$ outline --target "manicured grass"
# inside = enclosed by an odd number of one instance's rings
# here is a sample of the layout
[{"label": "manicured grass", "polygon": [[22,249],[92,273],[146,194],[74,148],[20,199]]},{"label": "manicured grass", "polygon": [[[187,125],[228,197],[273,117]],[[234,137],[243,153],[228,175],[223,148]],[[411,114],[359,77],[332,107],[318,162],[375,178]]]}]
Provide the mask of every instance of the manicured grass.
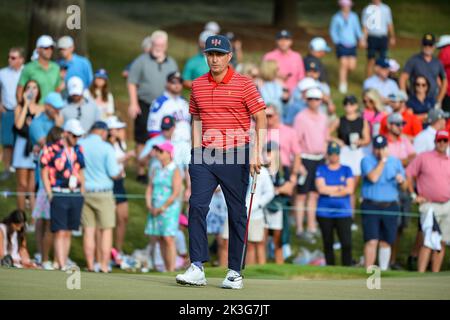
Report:
[{"label": "manicured grass", "polygon": [[[450,277],[449,273],[437,275],[424,275],[420,277],[387,277],[381,276],[381,290],[369,290],[367,286],[367,278],[339,280],[304,280],[256,279],[249,275],[245,279],[243,290],[225,290],[220,288],[223,274],[218,277],[208,275],[208,285],[204,287],[181,286],[176,284],[173,276],[106,274],[80,273],[80,290],[68,290],[67,282],[71,283],[69,275],[62,272],[54,272],[30,270],[11,270],[0,268],[0,299],[65,299],[70,300],[85,299],[89,300],[98,299],[113,300],[117,299],[198,300],[267,300],[351,299],[363,300],[368,299],[450,299]],[[175,310],[167,310],[166,315]]]},{"label": "manicured grass", "polygon": [[[225,24],[230,22],[236,29],[236,33],[249,34],[264,43],[264,49],[269,51],[272,46],[272,35],[255,33],[247,25],[265,25],[270,23],[272,1],[253,1],[222,0],[206,5],[200,0],[187,2],[183,1],[117,1],[87,1],[89,55],[95,68],[104,67],[110,72],[111,87],[117,102],[117,111],[124,120],[128,120],[126,114],[126,107],[128,102],[125,81],[121,76],[122,69],[140,53],[140,44],[142,39],[158,28],[165,28],[170,26],[204,22],[213,19]],[[395,23],[400,36],[417,37],[415,41],[404,41],[407,45],[399,46],[391,51],[391,57],[396,59],[403,65],[409,56],[418,51],[419,39],[422,33],[431,30],[437,34],[441,34],[450,31],[449,6],[448,1],[400,1],[388,1],[394,12]],[[2,42],[0,49],[0,57],[6,57],[8,47],[26,44],[30,0],[17,0],[0,3],[0,38]],[[296,39],[296,49],[306,54],[306,39],[316,32],[327,35],[327,26],[332,13],[336,11],[335,0],[309,1],[299,1],[299,23],[308,33],[302,41]],[[143,232],[147,215],[144,200],[131,200],[130,205],[130,217],[124,250],[130,254],[134,249],[146,247],[147,241]],[[249,268],[247,272],[256,277],[267,275],[276,277],[297,276],[296,270],[301,270],[301,274],[313,274],[317,271],[315,267],[303,269],[293,265],[281,267],[269,265],[270,266]],[[187,58],[197,52],[196,42],[171,34],[169,52],[178,62],[181,69]],[[357,70],[350,76],[350,92],[361,96],[361,84],[364,79],[365,55],[364,50],[359,50]],[[342,96],[336,91],[337,63],[334,53],[329,53],[324,60],[329,72],[334,100],[338,107],[338,113],[342,112],[341,104]],[[418,219],[413,218],[404,235],[399,252],[399,262],[404,263],[414,240]],[[320,268],[316,268],[330,276],[349,277],[363,275],[365,270],[359,269]],[[135,172],[132,163],[128,169],[126,184],[129,194],[144,194],[145,187],[135,182]],[[363,249],[362,233],[361,228],[353,234],[353,257],[358,261]],[[11,197],[5,198],[0,195],[0,219],[15,208],[15,198]],[[81,238],[74,238],[71,258],[84,266]],[[295,255],[300,246],[313,250],[323,248],[320,240],[313,245],[292,238],[293,251]],[[244,43],[245,61],[259,62],[264,51],[254,51]],[[0,183],[0,190],[15,190],[15,184],[13,180]],[[30,251],[34,253],[35,247],[33,234],[27,236]],[[443,268],[450,269],[450,256],[447,252]],[[208,269],[213,273],[222,276],[223,269]],[[356,10],[360,11],[362,5],[359,1]],[[337,262],[341,261],[337,251]],[[360,225],[358,215],[355,220]],[[196,39],[197,33],[191,38]]]}]

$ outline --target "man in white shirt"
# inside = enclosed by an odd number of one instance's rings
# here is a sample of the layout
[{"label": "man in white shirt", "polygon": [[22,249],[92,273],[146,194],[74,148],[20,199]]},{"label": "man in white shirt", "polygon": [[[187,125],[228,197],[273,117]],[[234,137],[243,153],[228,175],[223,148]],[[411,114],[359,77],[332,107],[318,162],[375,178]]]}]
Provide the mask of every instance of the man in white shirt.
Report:
[{"label": "man in white shirt", "polygon": [[0,181],[6,180],[9,176],[14,142],[13,130],[14,122],[14,109],[17,107],[16,92],[17,85],[24,65],[24,50],[21,48],[12,48],[9,50],[8,61],[9,65],[7,67],[0,69],[0,89],[1,95],[0,106],[1,128],[1,143],[3,147],[3,159],[2,159],[5,171],[0,175]]},{"label": "man in white shirt", "polygon": [[181,95],[183,87],[183,80],[180,73],[177,71],[169,74],[167,78],[166,91],[160,96],[154,100],[151,106],[147,122],[147,128],[150,139],[162,133],[161,130],[162,119],[167,116],[170,116],[174,118],[176,123],[183,121],[190,123],[189,107],[187,102]]},{"label": "man in white shirt", "polygon": [[424,152],[431,151],[435,149],[435,142],[436,132],[440,130],[445,130],[446,122],[446,118],[450,117],[449,113],[445,113],[442,109],[431,109],[428,113],[428,120],[429,126],[415,137],[413,145],[417,155]]},{"label": "man in white shirt", "polygon": [[380,58],[376,60],[375,70],[375,74],[364,81],[363,88],[365,90],[372,89],[376,89],[382,98],[383,104],[388,105],[389,103],[389,95],[395,94],[400,90],[396,82],[388,77],[389,75],[389,60],[384,58]]}]

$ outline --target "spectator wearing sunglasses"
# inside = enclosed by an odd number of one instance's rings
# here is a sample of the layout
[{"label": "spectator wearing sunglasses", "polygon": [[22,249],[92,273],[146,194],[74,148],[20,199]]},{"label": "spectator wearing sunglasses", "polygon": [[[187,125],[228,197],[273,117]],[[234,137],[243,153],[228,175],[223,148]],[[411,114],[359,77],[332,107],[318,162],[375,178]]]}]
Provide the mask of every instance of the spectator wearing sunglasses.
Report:
[{"label": "spectator wearing sunglasses", "polygon": [[[399,113],[402,117],[404,122],[402,129],[402,134],[406,136],[411,140],[419,134],[423,129],[422,121],[415,115],[414,115],[412,111],[406,107],[406,103],[407,97],[403,92],[398,92],[389,96],[389,103],[392,109],[392,113]],[[389,131],[388,126],[389,116],[385,116],[381,121],[380,133],[383,135],[387,135]]]},{"label": "spectator wearing sunglasses", "polygon": [[[324,159],[327,148],[327,143],[329,139],[329,133],[327,116],[320,111],[323,95],[322,91],[317,88],[313,88],[306,91],[307,108],[299,113],[294,120],[294,128],[297,133],[297,143],[301,154],[300,161],[300,165],[295,165],[300,175],[295,202],[297,229],[297,236],[311,242],[314,242],[314,237],[317,233],[316,217],[315,217],[318,195],[315,183],[316,171],[318,166],[324,164]],[[307,232],[303,231],[303,223],[305,212],[307,216]]]},{"label": "spectator wearing sunglasses", "polygon": [[412,87],[415,85],[417,77],[421,75],[425,76],[429,82],[429,90],[427,96],[434,98],[439,105],[443,100],[447,91],[448,82],[444,68],[441,62],[437,58],[433,56],[435,49],[435,35],[428,33],[422,37],[422,48],[421,52],[411,57],[406,63],[400,78],[400,89],[407,92],[408,86],[408,80],[409,82],[409,93],[415,92]]},{"label": "spectator wearing sunglasses", "polygon": [[3,148],[3,152],[2,163],[3,161],[5,171],[0,176],[0,181],[8,179],[10,175],[10,170],[14,141],[13,129],[14,123],[14,112],[17,106],[16,95],[16,88],[23,68],[24,60],[24,49],[16,47],[9,50],[8,59],[8,66],[4,68],[0,69],[0,90],[1,94],[0,99],[1,137],[1,144]]},{"label": "spectator wearing sunglasses", "polygon": [[[416,155],[414,148],[410,140],[402,135],[403,129],[405,122],[401,114],[399,113],[393,113],[388,117],[387,126],[388,131],[387,135],[388,145],[388,150],[390,155],[400,160],[404,168],[413,160]],[[409,217],[401,214],[398,218],[397,231],[397,235],[396,240],[392,246],[391,258],[390,265],[392,269],[401,269],[400,265],[396,261],[398,248],[403,231],[408,225]],[[407,213],[412,211],[412,202],[409,194],[407,191],[399,190],[399,202],[400,212]]]},{"label": "spectator wearing sunglasses", "polygon": [[67,88],[69,96],[69,100],[67,105],[63,108],[62,113],[65,121],[72,119],[76,119],[81,122],[84,130],[88,132],[96,121],[100,120],[101,116],[101,112],[95,102],[91,100],[84,97],[85,90],[83,82],[80,78],[75,76],[69,79],[67,83]]},{"label": "spectator wearing sunglasses", "polygon": [[41,90],[41,98],[39,103],[43,103],[46,96],[53,91],[60,91],[60,68],[55,62],[51,61],[54,48],[54,41],[49,35],[43,35],[38,38],[36,45],[38,54],[38,59],[30,62],[26,64],[21,74],[17,88],[16,96],[19,103],[22,99],[25,85],[29,80],[35,80],[38,84]]},{"label": "spectator wearing sunglasses", "polygon": [[412,94],[409,98],[407,102],[407,106],[418,116],[425,122],[428,111],[434,108],[435,104],[435,98],[428,95],[430,88],[430,83],[425,76],[420,75],[415,79],[414,88],[413,86]]}]

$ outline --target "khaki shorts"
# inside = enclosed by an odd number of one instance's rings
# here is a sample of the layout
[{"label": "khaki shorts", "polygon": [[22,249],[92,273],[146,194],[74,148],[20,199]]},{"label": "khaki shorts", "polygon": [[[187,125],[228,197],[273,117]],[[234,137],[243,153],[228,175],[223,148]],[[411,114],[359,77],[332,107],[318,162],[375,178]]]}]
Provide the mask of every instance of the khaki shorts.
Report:
[{"label": "khaki shorts", "polygon": [[442,235],[442,241],[446,242],[450,242],[450,200],[445,203],[425,203],[419,206],[419,210],[422,216],[426,214],[430,207],[433,208],[434,213],[437,222],[440,228]]},{"label": "khaki shorts", "polygon": [[115,200],[112,191],[110,192],[86,193],[84,196],[84,203],[82,213],[82,223],[83,227],[93,227],[103,229],[107,229],[114,228],[116,224],[115,204]]},{"label": "khaki shorts", "polygon": [[[251,219],[249,224],[248,237],[248,241],[251,242],[260,242],[264,240],[265,230],[265,223],[264,218],[259,218],[261,219]],[[223,239],[229,239],[229,235],[228,220],[226,220],[223,231],[222,236]]]}]

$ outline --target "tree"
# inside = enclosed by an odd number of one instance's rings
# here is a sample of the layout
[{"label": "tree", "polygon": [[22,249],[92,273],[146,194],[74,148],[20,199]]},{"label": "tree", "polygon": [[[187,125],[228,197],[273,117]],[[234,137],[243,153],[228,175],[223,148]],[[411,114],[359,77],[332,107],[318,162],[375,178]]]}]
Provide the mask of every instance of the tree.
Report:
[{"label": "tree", "polygon": [[29,28],[29,34],[27,50],[27,58],[31,56],[36,44],[36,40],[42,35],[46,34],[52,36],[55,41],[60,37],[65,35],[69,35],[74,39],[77,53],[86,55],[88,50],[87,46],[86,11],[85,0],[33,0],[31,6],[31,12]]},{"label": "tree", "polygon": [[274,5],[273,12],[273,25],[279,28],[293,28],[297,26],[298,15],[297,14],[297,0],[273,0]]}]

